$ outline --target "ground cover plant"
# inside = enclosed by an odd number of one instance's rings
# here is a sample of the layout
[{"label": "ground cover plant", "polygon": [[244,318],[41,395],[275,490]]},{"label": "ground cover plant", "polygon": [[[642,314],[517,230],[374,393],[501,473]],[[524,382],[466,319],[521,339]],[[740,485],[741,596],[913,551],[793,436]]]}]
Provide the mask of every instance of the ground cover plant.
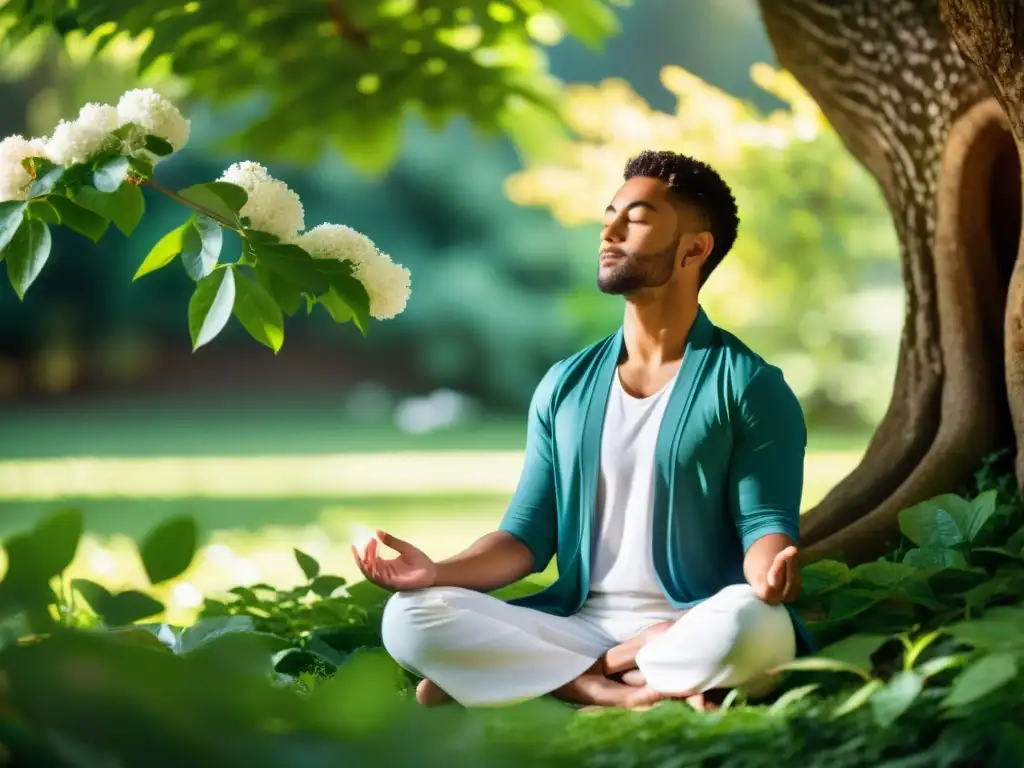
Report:
[{"label": "ground cover plant", "polygon": [[[350,585],[299,549],[293,553],[306,583],[285,591],[268,584],[240,585],[219,598],[207,598],[197,622],[185,628],[155,621],[164,606],[141,590],[111,592],[97,582],[64,578],[82,532],[81,512],[62,509],[4,543],[8,568],[0,587],[3,645],[0,655],[0,753],[15,765],[283,765],[374,764],[384,755],[402,765],[503,764],[698,766],[752,766],[800,763],[821,766],[1020,765],[1024,757],[1024,604],[1024,506],[1012,475],[1012,459],[1007,453],[991,456],[976,474],[975,486],[902,511],[902,540],[887,557],[851,568],[831,559],[804,567],[805,590],[799,606],[823,646],[817,655],[788,664],[771,699],[748,703],[742,690],[731,693],[717,713],[698,713],[672,701],[645,712],[580,713],[555,701],[542,701],[506,709],[468,711],[453,707],[424,711],[411,702],[412,679],[379,648],[379,617],[387,594],[366,582]],[[192,518],[175,516],[154,528],[138,543],[139,556],[152,585],[174,579],[190,565],[200,535]],[[529,579],[500,593],[507,597],[543,586]]]}]

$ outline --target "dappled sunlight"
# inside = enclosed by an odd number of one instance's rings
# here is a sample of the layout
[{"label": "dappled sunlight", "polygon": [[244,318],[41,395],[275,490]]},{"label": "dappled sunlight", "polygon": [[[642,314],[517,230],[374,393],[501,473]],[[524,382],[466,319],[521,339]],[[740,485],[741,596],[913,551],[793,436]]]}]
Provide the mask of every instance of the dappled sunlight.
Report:
[{"label": "dappled sunlight", "polygon": [[[519,452],[236,458],[65,460],[0,463],[0,493],[8,500],[36,500],[37,516],[53,511],[51,503],[72,496],[95,498],[84,502],[88,527],[92,508],[106,533],[86,533],[66,576],[93,580],[115,591],[134,588],[148,591],[168,607],[164,620],[182,624],[193,620],[205,596],[224,598],[232,587],[266,583],[285,590],[304,582],[292,550],[301,549],[320,562],[324,572],[355,582],[362,579],[349,548],[381,529],[415,544],[436,559],[450,557],[496,526],[518,478],[523,458]],[[183,506],[205,494],[213,500],[197,502],[195,510],[205,539],[189,569],[172,581],[150,588],[133,537],[116,529],[120,526],[140,530],[140,519],[130,508],[95,509],[111,503],[110,497],[182,496]],[[814,506],[859,460],[859,450],[813,451],[807,456],[804,509]],[[309,499],[309,510],[284,497],[321,496],[326,488],[338,494],[336,501]],[[142,532],[157,523],[150,499]],[[16,471],[26,463],[35,465],[29,474]],[[280,523],[265,524],[271,512]],[[235,509],[246,498],[255,499],[251,504]],[[186,505],[167,514],[191,509]]]},{"label": "dappled sunlight", "polygon": [[318,497],[342,494],[392,494],[436,492],[499,492],[514,488],[522,465],[521,452],[454,451],[443,453],[348,454],[239,457],[95,458],[83,457],[37,460],[16,460],[0,462],[0,499],[56,499],[64,497],[183,497],[255,498],[273,496]]},{"label": "dappled sunlight", "polygon": [[[80,458],[0,461],[0,501],[55,501],[67,498],[198,498],[253,499],[276,497],[307,498],[338,496],[412,496],[441,493],[512,493],[518,481],[523,461],[522,451],[455,451],[428,453],[301,455],[252,457]],[[839,480],[839,467],[848,472],[860,457],[861,450],[811,451],[806,461],[807,495],[815,497],[822,485]]]}]

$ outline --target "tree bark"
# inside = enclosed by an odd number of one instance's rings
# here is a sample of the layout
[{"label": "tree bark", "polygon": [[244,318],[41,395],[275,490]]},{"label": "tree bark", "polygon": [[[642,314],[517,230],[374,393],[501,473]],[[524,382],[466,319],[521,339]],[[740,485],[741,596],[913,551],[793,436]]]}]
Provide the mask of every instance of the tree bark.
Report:
[{"label": "tree bark", "polygon": [[[986,81],[1005,114],[1017,148],[1018,157],[1024,156],[1024,3],[1019,0],[942,0],[941,7],[942,18],[960,49]],[[1024,257],[1024,243],[1019,243],[1007,295],[1004,322],[1004,359],[1006,391],[1017,447],[1016,472],[1019,484],[1024,488]]]},{"label": "tree bark", "polygon": [[[985,455],[1000,444],[999,425],[1005,414],[1001,361],[992,359],[999,344],[985,315],[993,301],[1001,307],[1006,293],[986,244],[988,230],[969,231],[972,220],[965,190],[974,190],[975,205],[990,184],[989,174],[971,171],[992,162],[990,145],[1000,134],[999,111],[993,104],[987,86],[962,57],[941,22],[937,0],[761,0],[767,30],[780,62],[815,98],[845,144],[877,180],[892,214],[900,243],[907,304],[892,401],[859,466],[803,519],[801,537],[806,561],[837,555],[855,563],[877,556],[898,541],[898,512],[926,498],[960,487]],[[970,237],[980,243],[986,254],[972,254]]]}]

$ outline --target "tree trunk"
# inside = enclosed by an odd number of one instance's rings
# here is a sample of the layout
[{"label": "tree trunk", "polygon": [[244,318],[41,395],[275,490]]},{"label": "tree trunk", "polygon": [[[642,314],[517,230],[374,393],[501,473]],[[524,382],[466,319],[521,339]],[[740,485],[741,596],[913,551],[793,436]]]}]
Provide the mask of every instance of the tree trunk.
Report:
[{"label": "tree trunk", "polygon": [[924,499],[961,487],[985,454],[1010,441],[1000,348],[1007,279],[1000,257],[1009,240],[1015,254],[1020,227],[1018,201],[1009,222],[992,207],[1003,195],[990,192],[997,183],[1019,188],[1019,168],[1003,115],[980,76],[965,62],[940,20],[938,0],[836,0],[827,4],[813,0],[761,0],[762,14],[779,60],[814,97],[847,147],[877,179],[893,216],[899,240],[907,296],[906,315],[891,403],[859,466],[818,505],[803,517],[801,535],[806,561],[839,556],[851,562],[872,559],[898,541],[898,512]]},{"label": "tree trunk", "polygon": [[[1005,114],[1014,139],[1018,158],[1024,154],[1024,4],[1018,0],[942,0],[942,18],[960,49],[986,81]],[[1015,435],[1017,452],[1016,471],[1019,484],[1024,488],[1024,263],[1022,243],[1015,243],[1015,262],[1010,276],[1004,315],[1004,361],[1007,396]],[[1019,177],[1016,191],[1017,217],[1021,215],[1021,190]],[[1007,189],[1005,203],[1009,208],[1014,199],[1013,190]]]}]

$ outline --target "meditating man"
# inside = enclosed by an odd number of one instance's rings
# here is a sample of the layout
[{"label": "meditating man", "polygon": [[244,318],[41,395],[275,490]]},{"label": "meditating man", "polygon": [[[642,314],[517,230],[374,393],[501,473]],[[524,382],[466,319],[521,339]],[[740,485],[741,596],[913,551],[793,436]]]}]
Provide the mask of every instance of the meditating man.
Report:
[{"label": "meditating man", "polygon": [[[626,297],[621,329],[550,368],[536,389],[529,412],[525,461],[520,481],[500,526],[454,557],[436,563],[416,547],[382,532],[362,550],[353,548],[359,567],[369,580],[396,593],[387,601],[382,624],[383,646],[404,667],[422,678],[416,698],[425,705],[452,699],[466,706],[509,704],[544,695],[599,706],[642,707],[668,697],[685,697],[699,707],[704,692],[742,686],[754,696],[770,685],[769,671],[811,647],[809,634],[788,606],[801,589],[796,551],[806,435],[802,409],[780,371],[710,320],[698,301],[699,290],[733,245],[739,227],[735,201],[727,184],[705,163],[671,152],[644,152],[627,163],[623,183],[607,207],[601,238],[597,282],[601,291]],[[507,603],[485,594],[547,568],[555,556],[558,576],[548,589]],[[400,555],[389,560],[378,551],[378,539]]]}]

